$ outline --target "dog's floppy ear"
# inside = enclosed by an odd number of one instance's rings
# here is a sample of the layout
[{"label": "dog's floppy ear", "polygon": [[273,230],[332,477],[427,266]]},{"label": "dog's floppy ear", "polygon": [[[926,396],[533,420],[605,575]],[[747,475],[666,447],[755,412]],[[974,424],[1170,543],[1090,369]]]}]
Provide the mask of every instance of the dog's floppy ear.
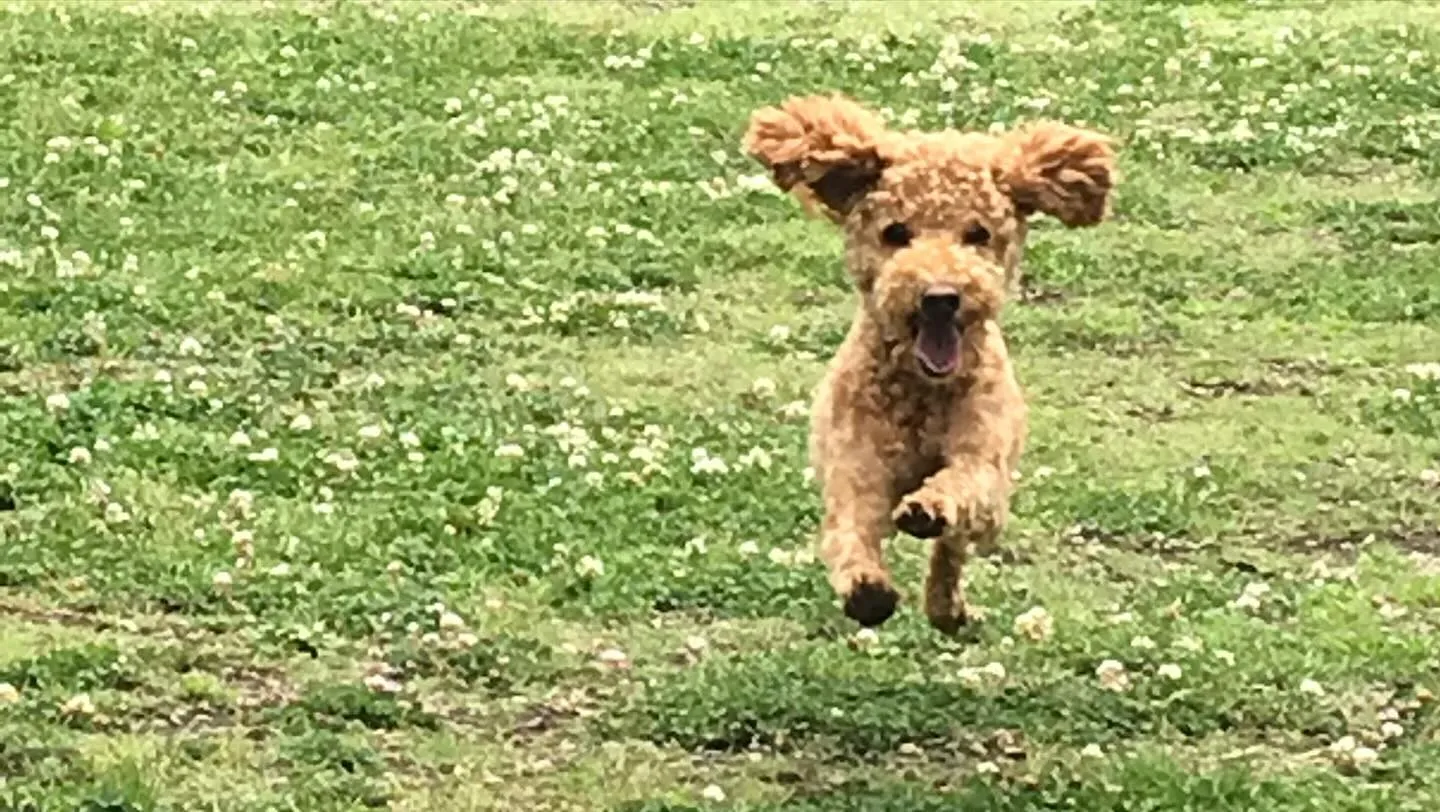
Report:
[{"label": "dog's floppy ear", "polygon": [[886,131],[884,121],[849,98],[834,96],[791,97],[778,107],[767,107],[753,112],[743,143],[745,151],[770,169],[777,187],[794,193],[807,203],[819,203],[829,218],[839,221],[873,188],[885,166],[877,150],[877,143]]},{"label": "dog's floppy ear", "polygon": [[1042,122],[1020,129],[1004,138],[1012,149],[1004,150],[995,172],[999,184],[1011,197],[1023,216],[1043,211],[1071,227],[1096,225],[1108,216],[1111,191],[1118,178],[1112,144],[1109,138],[1097,132],[1052,122]]}]

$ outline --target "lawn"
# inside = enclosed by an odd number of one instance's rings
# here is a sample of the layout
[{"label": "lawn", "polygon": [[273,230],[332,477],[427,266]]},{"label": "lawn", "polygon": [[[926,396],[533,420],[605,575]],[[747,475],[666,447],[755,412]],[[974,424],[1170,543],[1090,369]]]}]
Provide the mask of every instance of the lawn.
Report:
[{"label": "lawn", "polygon": [[[0,25],[0,810],[810,810],[1433,810],[1440,806],[1440,5],[1417,3],[674,2],[181,4],[7,2]],[[968,591],[985,616],[955,640],[933,632],[916,606],[926,545],[901,536],[888,549],[907,600],[878,634],[860,634],[842,615],[812,552],[820,502],[805,467],[806,403],[852,310],[837,232],[774,191],[738,147],[750,111],[790,95],[841,89],[905,125],[985,129],[1045,117],[1097,127],[1118,138],[1123,174],[1110,223],[1074,232],[1040,220],[1029,242],[1026,291],[1004,318],[1033,419],[1012,524],[999,550],[970,564]]]}]

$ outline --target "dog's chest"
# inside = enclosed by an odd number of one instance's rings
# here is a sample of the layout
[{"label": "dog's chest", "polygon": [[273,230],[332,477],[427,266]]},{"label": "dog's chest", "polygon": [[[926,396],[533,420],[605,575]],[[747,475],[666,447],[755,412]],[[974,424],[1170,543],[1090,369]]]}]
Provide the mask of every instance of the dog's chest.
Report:
[{"label": "dog's chest", "polygon": [[917,476],[927,476],[943,465],[947,440],[955,428],[952,423],[954,419],[953,396],[940,390],[917,393],[912,389],[898,387],[886,394],[884,406],[890,431],[888,454],[898,464],[897,468],[915,471]]}]

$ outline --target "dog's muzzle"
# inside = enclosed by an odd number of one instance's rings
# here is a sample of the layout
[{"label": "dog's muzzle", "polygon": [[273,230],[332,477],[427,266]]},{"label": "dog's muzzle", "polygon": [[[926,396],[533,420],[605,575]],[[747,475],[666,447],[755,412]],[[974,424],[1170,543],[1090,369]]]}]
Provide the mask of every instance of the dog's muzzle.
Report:
[{"label": "dog's muzzle", "polygon": [[960,358],[960,332],[957,322],[962,304],[961,292],[952,288],[937,286],[927,290],[921,297],[916,317],[916,335],[914,352],[923,372],[932,377],[946,377],[958,367]]}]

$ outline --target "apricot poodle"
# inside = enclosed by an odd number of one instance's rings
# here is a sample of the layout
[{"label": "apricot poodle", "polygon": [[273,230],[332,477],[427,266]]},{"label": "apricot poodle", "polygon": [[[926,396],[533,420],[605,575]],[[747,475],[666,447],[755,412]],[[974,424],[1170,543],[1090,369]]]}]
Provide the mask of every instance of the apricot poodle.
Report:
[{"label": "apricot poodle", "polygon": [[1105,135],[1057,123],[1042,122],[1002,135],[958,131],[904,132],[889,129],[880,117],[843,96],[807,96],[753,112],[744,148],[770,170],[776,183],[843,228],[847,269],[859,294],[853,322],[814,397],[810,454],[824,496],[820,551],[847,615],[864,626],[878,626],[892,616],[899,598],[883,559],[882,542],[896,530],[935,541],[925,589],[925,612],[934,627],[952,634],[966,622],[962,569],[969,546],[993,544],[1007,519],[1014,475],[1027,434],[1027,408],[998,321],[1005,295],[1017,288],[1028,217],[1042,212],[1069,226],[1092,226],[1106,218],[1115,174],[1113,149]]}]

